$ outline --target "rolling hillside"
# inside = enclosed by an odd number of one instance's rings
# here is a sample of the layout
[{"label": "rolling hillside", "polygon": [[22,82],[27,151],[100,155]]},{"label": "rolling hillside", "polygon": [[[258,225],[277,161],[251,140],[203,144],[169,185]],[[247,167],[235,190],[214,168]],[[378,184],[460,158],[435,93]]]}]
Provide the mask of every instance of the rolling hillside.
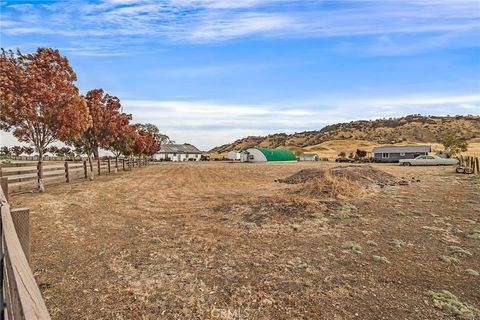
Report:
[{"label": "rolling hillside", "polygon": [[357,148],[370,149],[375,145],[382,144],[429,143],[437,147],[443,135],[449,131],[453,131],[469,141],[476,142],[480,136],[480,116],[432,116],[410,115],[405,117],[374,120],[362,120],[330,125],[315,131],[308,131],[291,134],[281,133],[269,135],[265,137],[251,136],[238,140],[232,143],[213,148],[210,153],[222,154],[231,150],[237,150],[255,146],[272,148],[283,147],[295,151],[312,151],[320,154],[324,153],[329,155],[335,153],[339,150],[348,152],[353,151]]}]

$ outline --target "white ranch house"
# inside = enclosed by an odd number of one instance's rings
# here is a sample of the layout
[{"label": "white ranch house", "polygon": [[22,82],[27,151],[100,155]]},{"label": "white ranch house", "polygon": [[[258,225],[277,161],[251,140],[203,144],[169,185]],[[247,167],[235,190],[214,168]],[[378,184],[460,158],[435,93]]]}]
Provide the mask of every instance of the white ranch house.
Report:
[{"label": "white ranch house", "polygon": [[184,143],[186,144],[168,144],[162,145],[160,150],[153,157],[154,160],[167,161],[199,161],[202,153],[199,149],[194,146],[190,144]]}]

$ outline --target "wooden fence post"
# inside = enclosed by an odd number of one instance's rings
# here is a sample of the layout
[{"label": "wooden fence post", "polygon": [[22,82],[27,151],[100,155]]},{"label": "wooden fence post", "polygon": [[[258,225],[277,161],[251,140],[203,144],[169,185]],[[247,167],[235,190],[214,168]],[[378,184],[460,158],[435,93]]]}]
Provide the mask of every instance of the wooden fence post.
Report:
[{"label": "wooden fence post", "polygon": [[475,158],[475,163],[477,175],[480,175],[480,169],[479,158]]},{"label": "wooden fence post", "polygon": [[88,177],[87,162],[87,160],[85,160],[83,161],[84,169],[84,176],[86,180]]},{"label": "wooden fence post", "polygon": [[30,256],[30,224],[29,213],[30,213],[28,208],[16,208],[14,209],[10,209],[11,215],[16,232],[21,246],[29,264],[31,263]]},{"label": "wooden fence post", "polygon": [[118,155],[115,159],[115,166],[117,173],[118,171]]},{"label": "wooden fence post", "polygon": [[8,177],[1,177],[0,180],[0,185],[6,198],[6,199],[8,203],[9,198],[8,187]]},{"label": "wooden fence post", "polygon": [[101,157],[97,156],[97,169],[99,177],[101,173],[101,167],[100,158]]},{"label": "wooden fence post", "polygon": [[70,182],[69,167],[68,161],[65,161],[64,165],[65,167],[65,177],[66,183],[69,183]]},{"label": "wooden fence post", "polygon": [[112,172],[111,171],[111,163],[110,156],[108,156],[107,159],[108,169],[108,173]]},{"label": "wooden fence post", "polygon": [[125,158],[122,158],[123,171],[124,170],[125,172]]}]

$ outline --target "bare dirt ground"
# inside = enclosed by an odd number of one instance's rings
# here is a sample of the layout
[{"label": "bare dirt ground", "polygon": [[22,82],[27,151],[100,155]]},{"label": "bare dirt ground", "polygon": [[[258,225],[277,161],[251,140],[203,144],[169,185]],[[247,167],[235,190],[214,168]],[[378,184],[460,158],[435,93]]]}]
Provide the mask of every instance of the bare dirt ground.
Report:
[{"label": "bare dirt ground", "polygon": [[77,182],[49,187],[45,194],[21,194],[12,196],[12,205],[31,207],[33,269],[53,319],[446,319],[453,317],[476,319],[480,305],[480,178],[454,174],[451,167],[422,168],[379,165],[374,167],[415,182],[406,186],[398,185],[366,190],[361,197],[338,201],[296,193],[301,186],[274,182],[308,168],[326,168],[334,164],[320,163],[264,164],[198,163],[168,164],[163,163],[116,175],[98,177],[94,182]]}]

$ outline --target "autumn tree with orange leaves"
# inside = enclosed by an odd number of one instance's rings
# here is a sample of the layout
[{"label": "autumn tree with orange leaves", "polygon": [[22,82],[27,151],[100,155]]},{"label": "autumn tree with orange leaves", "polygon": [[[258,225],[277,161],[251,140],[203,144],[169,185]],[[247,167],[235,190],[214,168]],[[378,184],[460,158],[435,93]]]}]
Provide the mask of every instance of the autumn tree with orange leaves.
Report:
[{"label": "autumn tree with orange leaves", "polygon": [[[62,57],[57,49],[39,48],[36,52],[29,54],[18,52],[0,50],[0,128],[6,131],[11,131],[21,141],[29,143],[34,146],[39,156],[39,169],[49,145],[55,141],[63,141],[77,138],[89,127],[91,121],[87,107],[77,88],[74,84],[77,78],[66,57]],[[40,169],[39,176],[39,188],[43,190],[43,174]]]},{"label": "autumn tree with orange leaves", "polygon": [[116,159],[121,155],[128,156],[132,154],[134,150],[135,143],[138,135],[137,130],[137,126],[128,124],[123,127],[121,132],[110,144],[108,148],[114,155]]},{"label": "autumn tree with orange leaves", "polygon": [[129,123],[131,116],[120,112],[121,106],[120,100],[117,97],[104,93],[103,89],[94,89],[87,92],[84,98],[91,117],[91,126],[78,137],[70,142],[78,149],[81,149],[87,156],[89,160],[91,172],[91,178],[93,178],[93,173],[92,156],[96,157],[99,162],[99,152],[100,148],[106,149],[119,137],[123,134],[125,128]]},{"label": "autumn tree with orange leaves", "polygon": [[140,156],[143,155],[151,156],[160,150],[160,145],[157,140],[154,134],[144,129],[143,130],[140,124],[139,126],[133,150],[133,153]]}]

